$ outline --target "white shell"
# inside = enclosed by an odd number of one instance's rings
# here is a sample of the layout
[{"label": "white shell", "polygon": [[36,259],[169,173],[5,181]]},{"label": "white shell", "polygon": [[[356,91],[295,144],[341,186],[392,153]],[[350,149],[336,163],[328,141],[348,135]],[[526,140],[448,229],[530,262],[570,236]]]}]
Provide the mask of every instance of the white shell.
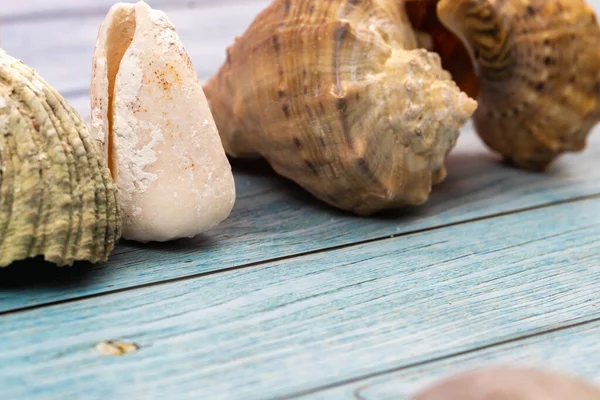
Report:
[{"label": "white shell", "polygon": [[235,189],[233,175],[202,88],[192,64],[172,24],[163,12],[152,9],[142,1],[135,4],[118,3],[112,6],[101,26],[95,48],[91,89],[91,134],[103,151],[119,189],[123,213],[123,238],[142,242],[170,240],[194,236],[218,224],[230,215],[235,199]]}]

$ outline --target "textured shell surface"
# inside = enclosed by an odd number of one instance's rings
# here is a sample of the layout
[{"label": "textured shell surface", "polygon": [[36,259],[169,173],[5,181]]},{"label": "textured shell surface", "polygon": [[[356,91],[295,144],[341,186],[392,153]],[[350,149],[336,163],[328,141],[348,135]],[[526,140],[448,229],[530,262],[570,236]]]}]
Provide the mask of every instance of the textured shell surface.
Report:
[{"label": "textured shell surface", "polygon": [[102,262],[107,260],[121,234],[121,219],[115,185],[100,153],[90,138],[88,129],[74,109],[45,81],[34,70],[0,49],[0,266],[5,267],[16,261],[41,256],[46,260],[59,266],[70,266],[76,261]]},{"label": "textured shell surface", "polygon": [[94,51],[91,85],[91,132],[103,153],[118,187],[123,214],[123,238],[140,242],[165,241],[194,236],[213,227],[229,216],[235,201],[235,186],[233,174],[200,82],[174,26],[164,12],[153,9],[143,1],[132,3],[116,3],[110,9],[100,27]]},{"label": "textured shell surface", "polygon": [[544,170],[562,153],[582,151],[586,147],[587,137],[600,119],[600,29],[593,9],[583,0],[440,0],[436,7],[439,20],[465,44],[475,67],[478,83],[478,107],[474,115],[475,128],[485,143],[512,164],[525,169]]},{"label": "textured shell surface", "polygon": [[368,215],[385,209],[425,203],[433,185],[445,179],[444,159],[455,145],[461,127],[472,115],[478,104],[460,90],[447,71],[441,67],[439,55],[422,48],[401,2],[394,0],[330,1],[308,0],[276,0],[255,18],[249,27],[227,50],[227,59],[216,74],[203,86],[226,151],[232,157],[264,157],[277,173],[295,182],[321,200],[335,207],[361,215]]},{"label": "textured shell surface", "polygon": [[465,47],[463,41],[439,21],[437,10],[437,6],[440,0],[404,0],[407,14],[411,24],[416,31],[419,39],[420,46],[428,49],[440,55],[442,67],[450,73],[453,79],[461,89],[471,97],[476,99],[479,89],[479,83],[475,73],[471,55]]},{"label": "textured shell surface", "polygon": [[568,375],[560,372],[533,368],[502,365],[503,366],[486,367],[461,373],[435,383],[412,398],[414,400],[572,400],[600,400],[600,388],[594,386],[578,377]]}]

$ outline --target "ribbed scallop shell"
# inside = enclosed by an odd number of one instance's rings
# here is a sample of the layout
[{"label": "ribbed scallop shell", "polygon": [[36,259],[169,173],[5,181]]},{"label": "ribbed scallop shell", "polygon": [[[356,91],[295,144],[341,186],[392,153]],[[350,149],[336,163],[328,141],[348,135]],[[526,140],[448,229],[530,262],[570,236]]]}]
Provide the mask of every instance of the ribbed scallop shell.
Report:
[{"label": "ribbed scallop shell", "polygon": [[120,235],[121,218],[116,197],[116,188],[102,158],[88,136],[88,129],[71,106],[33,70],[0,49],[0,266],[4,267],[16,261],[41,255],[48,261],[60,266],[70,265],[77,260],[100,262],[107,259]]},{"label": "ribbed scallop shell", "polygon": [[226,62],[204,88],[226,151],[232,157],[264,157],[279,174],[296,182],[318,198],[336,207],[363,215],[408,204],[420,204],[427,200],[433,184],[439,183],[446,175],[443,161],[456,142],[460,127],[469,119],[477,104],[461,91],[441,67],[439,56],[418,47],[417,38],[406,16],[402,2],[394,0],[331,1],[309,0],[286,1],[276,0],[258,15],[246,32],[228,49]]},{"label": "ribbed scallop shell", "polygon": [[600,119],[600,29],[593,9],[583,0],[440,0],[437,9],[439,19],[466,44],[476,66],[479,84],[478,107],[474,115],[474,120],[477,131],[487,145],[504,156],[510,162],[525,169],[544,170],[559,154],[584,150],[590,130]]}]

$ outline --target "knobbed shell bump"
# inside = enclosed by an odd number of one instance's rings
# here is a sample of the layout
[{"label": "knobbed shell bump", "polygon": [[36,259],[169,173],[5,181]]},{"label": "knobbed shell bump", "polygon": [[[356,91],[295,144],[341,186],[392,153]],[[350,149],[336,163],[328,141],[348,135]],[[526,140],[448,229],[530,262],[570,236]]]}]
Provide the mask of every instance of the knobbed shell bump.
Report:
[{"label": "knobbed shell bump", "polygon": [[453,79],[461,89],[471,97],[476,98],[479,91],[479,84],[470,55],[461,40],[441,23],[437,15],[437,5],[440,0],[404,0],[407,13],[412,26],[416,29],[420,46],[423,47],[440,55],[442,66],[444,69],[451,73]]},{"label": "knobbed shell bump", "polygon": [[[509,162],[524,169],[545,170],[561,153],[582,151],[592,128],[600,119],[600,29],[593,9],[583,0],[440,0],[436,7],[439,20],[465,44],[477,72],[478,86],[478,107],[474,115],[475,128],[487,146],[501,154]],[[455,57],[452,61],[460,61],[461,57]],[[416,0],[430,3],[432,0]]]},{"label": "knobbed shell bump", "polygon": [[551,371],[531,368],[504,366],[488,367],[461,373],[443,380],[432,385],[416,395],[411,400],[600,400],[600,389],[579,378],[565,374]]},{"label": "knobbed shell bump", "polygon": [[134,4],[117,3],[111,7],[99,30],[93,58],[93,70],[91,83],[92,135],[102,149],[118,187],[123,213],[123,238],[140,242],[165,241],[194,236],[218,224],[230,214],[235,201],[235,187],[233,175],[202,88],[191,62],[171,22],[163,12],[150,8],[143,0]]},{"label": "knobbed shell bump", "polygon": [[276,0],[257,16],[246,31],[227,51],[227,60],[204,87],[214,117],[226,151],[232,157],[264,157],[277,173],[294,181],[318,198],[336,207],[362,215],[400,206],[420,204],[427,200],[432,187],[447,176],[443,161],[455,144],[461,127],[470,117],[477,103],[462,92],[441,67],[439,55],[419,48],[416,35],[407,18],[402,2],[395,0],[330,1],[312,0]]},{"label": "knobbed shell bump", "polygon": [[42,255],[48,261],[60,266],[72,265],[77,259],[95,263],[106,261],[121,233],[121,220],[115,186],[103,159],[88,136],[88,130],[74,109],[32,69],[0,49],[0,266],[4,267],[16,261]]}]

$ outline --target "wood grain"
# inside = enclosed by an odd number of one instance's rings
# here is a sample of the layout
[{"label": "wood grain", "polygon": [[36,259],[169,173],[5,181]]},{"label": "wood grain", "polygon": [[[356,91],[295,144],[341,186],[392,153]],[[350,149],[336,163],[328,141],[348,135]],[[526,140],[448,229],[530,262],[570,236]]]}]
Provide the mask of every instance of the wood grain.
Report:
[{"label": "wood grain", "polygon": [[[0,21],[2,26],[44,20],[69,19],[75,19],[85,16],[106,14],[111,6],[118,0],[28,0],[23,2],[7,1],[0,9]],[[195,10],[200,9],[207,9],[219,7],[230,7],[261,0],[145,0],[151,7],[168,12],[179,9]],[[127,2],[136,2],[136,0]]]},{"label": "wood grain", "polygon": [[[600,199],[593,199],[527,212],[361,245],[216,274],[97,297],[2,316],[0,343],[7,344],[0,353],[0,384],[5,398],[90,398],[164,398],[257,399],[287,395],[429,360],[598,317],[597,289],[600,284],[600,256],[597,243],[600,239]],[[93,350],[96,342],[117,339],[134,342],[141,350],[118,358],[100,355]]]},{"label": "wood grain", "polygon": [[[79,265],[75,268],[62,270],[39,263],[30,267],[20,264],[0,271],[0,312],[127,288],[284,257],[433,228],[455,223],[600,193],[600,170],[595,167],[600,156],[600,136],[596,135],[588,151],[581,155],[571,155],[559,161],[548,174],[542,175],[523,172],[499,164],[472,133],[466,132],[448,161],[449,176],[443,184],[435,188],[429,202],[420,207],[408,208],[372,218],[360,218],[337,211],[317,201],[293,184],[278,177],[268,169],[248,164],[233,163],[238,197],[232,214],[222,225],[194,239],[160,245],[141,245],[124,242],[118,246],[108,263],[95,266]],[[551,207],[546,211],[550,217],[554,211]]]},{"label": "wood grain", "polygon": [[[436,187],[430,201],[423,207],[402,210],[384,218],[361,219],[340,213],[322,205],[292,184],[277,178],[270,170],[250,168],[245,164],[236,164],[235,172],[238,194],[236,205],[231,217],[216,229],[191,241],[160,246],[142,246],[126,243],[119,246],[108,264],[58,272],[47,266],[19,271],[0,271],[0,312],[116,290],[283,257],[444,225],[593,194],[600,193],[600,170],[595,167],[595,161],[600,155],[600,136],[594,133],[588,150],[582,154],[570,155],[559,161],[549,173],[544,175],[526,173],[499,165],[467,126],[449,161],[449,178],[442,186]],[[7,46],[68,92],[72,84],[73,95],[67,98],[83,116],[89,115],[88,81],[93,41],[102,16],[89,16],[76,20],[43,22],[10,26]],[[206,77],[217,68],[235,34],[242,32],[256,14],[268,1],[259,1],[233,7],[216,7],[193,11],[178,9],[170,14],[192,53],[197,69],[204,64],[208,67],[201,74]],[[62,32],[59,39],[47,32]]]},{"label": "wood grain", "polygon": [[[467,127],[449,161],[449,176],[426,205],[366,220],[340,213],[320,203],[259,164],[234,163],[238,198],[232,216],[217,228],[193,240],[161,245],[119,244],[109,264],[60,270],[47,265],[21,265],[0,271],[0,383],[3,398],[172,398],[249,399],[302,394],[311,399],[363,398],[370,400],[398,399],[444,375],[492,361],[516,361],[551,366],[599,380],[599,322],[546,334],[455,358],[458,353],[596,318],[598,310],[600,199],[571,200],[600,193],[600,135],[594,134],[587,152],[563,157],[547,175],[533,174],[501,166]],[[0,14],[1,46],[32,66],[61,91],[86,119],[89,113],[88,90],[94,39],[101,20],[112,3],[107,0],[30,0],[3,4]],[[147,0],[151,5],[167,10],[190,53],[201,81],[213,74],[225,58],[225,49],[269,1]],[[93,347],[98,341],[121,338],[140,344],[140,351],[117,358],[98,354]],[[497,215],[550,204],[555,206],[507,215]],[[406,369],[416,363],[428,363],[418,368]],[[452,357],[440,362],[428,362],[441,357]]]},{"label": "wood grain", "polygon": [[[70,8],[94,9],[100,7],[107,10],[112,3],[108,0],[81,1],[75,0],[29,0],[10,2],[12,5],[0,12],[9,12],[10,8],[25,10],[39,9],[41,14],[52,16],[49,20],[33,20],[24,23],[1,25],[1,46],[14,56],[21,59],[36,70],[61,93],[70,99],[83,95],[89,97],[89,84],[93,49],[98,29],[105,15],[105,11],[101,12],[84,13],[76,18],[59,19],[47,13],[51,10]],[[200,80],[204,81],[214,74],[225,60],[227,46],[232,44],[235,36],[243,33],[258,13],[272,2],[269,0],[255,0],[232,3],[233,0],[195,2],[197,7],[189,9],[185,0],[178,0],[171,6],[164,0],[149,3],[164,9],[176,27],[180,37],[194,65]],[[89,113],[89,105],[77,109],[85,118]],[[589,1],[596,11],[600,10],[600,0]],[[60,15],[60,10],[52,13]]]},{"label": "wood grain", "polygon": [[443,379],[449,378],[457,374],[475,369],[502,365],[509,366],[541,368],[579,377],[600,386],[600,321],[596,321],[527,338],[495,346],[464,355],[456,356],[395,372],[322,391],[313,392],[298,396],[297,400],[391,400],[408,399],[416,393]]}]

